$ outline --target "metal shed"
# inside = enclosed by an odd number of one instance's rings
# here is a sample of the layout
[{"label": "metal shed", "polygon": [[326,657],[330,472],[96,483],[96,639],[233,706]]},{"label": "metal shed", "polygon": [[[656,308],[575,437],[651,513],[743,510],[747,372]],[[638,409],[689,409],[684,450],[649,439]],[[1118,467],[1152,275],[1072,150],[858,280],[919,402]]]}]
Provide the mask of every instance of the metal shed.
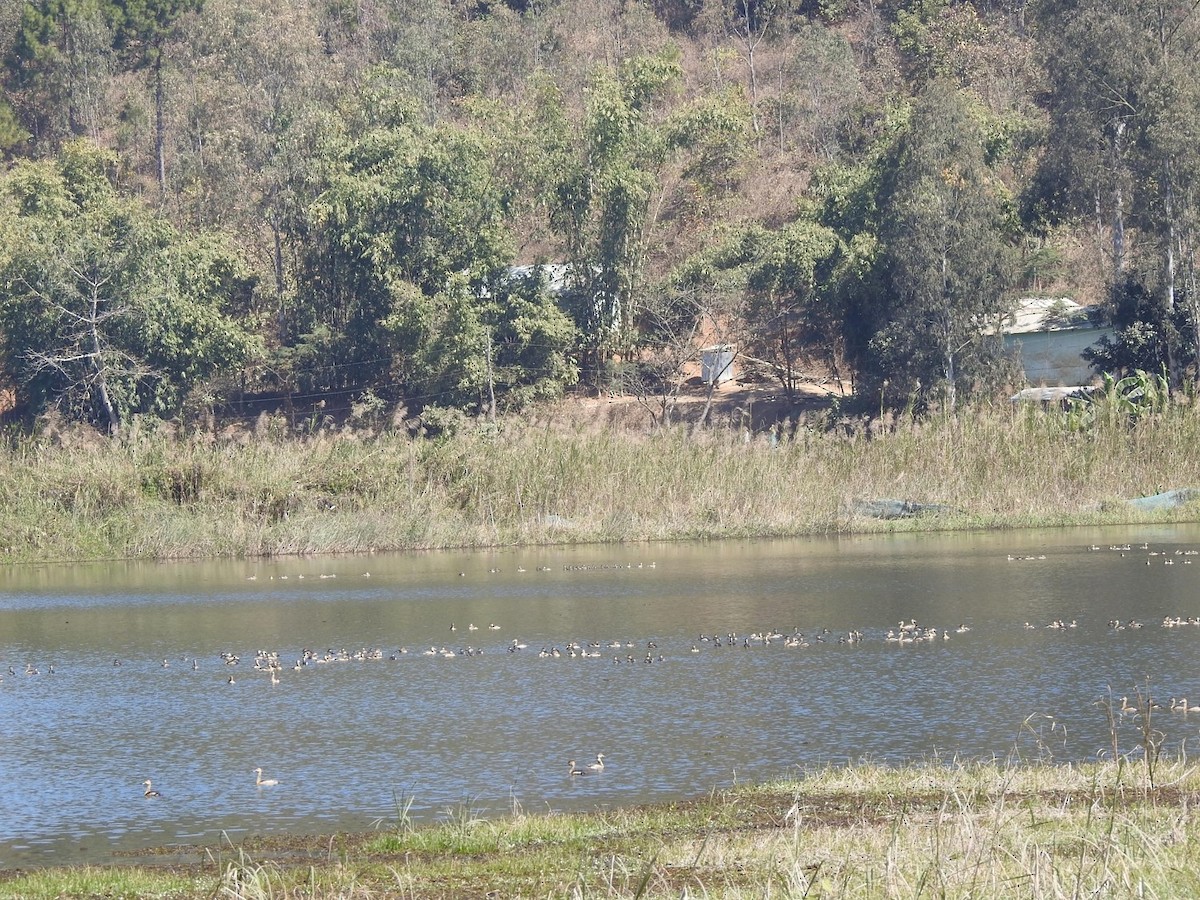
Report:
[{"label": "metal shed", "polygon": [[737,353],[736,346],[729,344],[720,344],[701,349],[701,378],[705,384],[719,384],[734,379],[734,373],[733,363]]}]

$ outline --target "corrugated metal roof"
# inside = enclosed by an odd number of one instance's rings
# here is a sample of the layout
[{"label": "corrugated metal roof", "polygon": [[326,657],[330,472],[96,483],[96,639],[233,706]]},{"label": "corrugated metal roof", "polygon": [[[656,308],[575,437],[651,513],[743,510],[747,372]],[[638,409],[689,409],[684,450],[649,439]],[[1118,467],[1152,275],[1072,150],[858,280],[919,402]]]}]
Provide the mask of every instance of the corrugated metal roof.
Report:
[{"label": "corrugated metal roof", "polygon": [[1003,334],[1024,334],[1036,332],[1065,330],[1088,327],[1094,327],[1087,309],[1069,298],[1030,297],[1020,300],[1016,309],[1004,322]]}]

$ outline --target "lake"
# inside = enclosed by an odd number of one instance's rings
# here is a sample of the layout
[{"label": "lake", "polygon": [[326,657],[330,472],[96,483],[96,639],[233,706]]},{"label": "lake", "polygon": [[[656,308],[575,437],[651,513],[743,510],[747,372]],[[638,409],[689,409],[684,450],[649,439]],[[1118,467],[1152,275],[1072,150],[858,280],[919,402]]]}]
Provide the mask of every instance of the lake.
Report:
[{"label": "lake", "polygon": [[[0,867],[120,860],[148,847],[210,845],[260,835],[361,830],[395,821],[401,807],[418,823],[471,814],[588,809],[697,796],[736,783],[791,777],[827,763],[1021,756],[1026,759],[1082,760],[1139,749],[1136,717],[1118,713],[1115,736],[1102,704],[1149,692],[1165,707],[1153,717],[1171,753],[1197,742],[1200,715],[1167,710],[1171,698],[1200,696],[1200,603],[1200,526],[1155,526],[1143,527],[567,548],[156,564],[40,565],[5,569],[0,595]],[[567,760],[583,767],[604,753],[604,772],[572,777]],[[255,769],[278,784],[257,787]],[[161,797],[143,797],[147,779]]]}]

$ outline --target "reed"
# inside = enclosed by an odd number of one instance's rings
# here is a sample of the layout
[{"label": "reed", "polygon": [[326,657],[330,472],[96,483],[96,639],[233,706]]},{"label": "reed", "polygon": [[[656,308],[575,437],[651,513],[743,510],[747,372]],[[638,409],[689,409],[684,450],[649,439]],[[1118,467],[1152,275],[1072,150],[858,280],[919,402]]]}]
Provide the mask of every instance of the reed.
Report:
[{"label": "reed", "polygon": [[[987,407],[916,421],[903,417],[785,423],[780,441],[735,430],[590,431],[519,419],[465,428],[449,438],[414,438],[398,433],[281,436],[272,431],[242,442],[135,427],[118,440],[11,439],[0,454],[0,561],[60,559],[214,557],[559,543],[665,540],[879,531],[1112,523],[1195,518],[1196,508],[1150,513],[1136,512],[1120,501],[1174,487],[1200,485],[1200,416],[1181,403],[1135,422],[1098,420],[1082,432],[1060,411]],[[887,522],[855,515],[855,500],[898,497],[948,507],[938,516]]]}]

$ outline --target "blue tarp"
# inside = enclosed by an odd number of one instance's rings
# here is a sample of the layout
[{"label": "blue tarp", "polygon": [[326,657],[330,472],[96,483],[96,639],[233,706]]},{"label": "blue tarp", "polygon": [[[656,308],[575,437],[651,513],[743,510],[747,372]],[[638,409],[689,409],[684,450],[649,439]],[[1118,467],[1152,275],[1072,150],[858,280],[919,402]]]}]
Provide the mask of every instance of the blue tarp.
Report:
[{"label": "blue tarp", "polygon": [[855,501],[853,508],[854,513],[858,515],[882,519],[892,519],[907,518],[930,514],[939,514],[952,512],[952,508],[946,505],[922,503],[910,500],[894,499],[872,499]]},{"label": "blue tarp", "polygon": [[1127,504],[1139,510],[1150,511],[1172,509],[1200,500],[1200,488],[1182,488],[1168,491],[1154,495],[1137,498],[1126,501]]}]

